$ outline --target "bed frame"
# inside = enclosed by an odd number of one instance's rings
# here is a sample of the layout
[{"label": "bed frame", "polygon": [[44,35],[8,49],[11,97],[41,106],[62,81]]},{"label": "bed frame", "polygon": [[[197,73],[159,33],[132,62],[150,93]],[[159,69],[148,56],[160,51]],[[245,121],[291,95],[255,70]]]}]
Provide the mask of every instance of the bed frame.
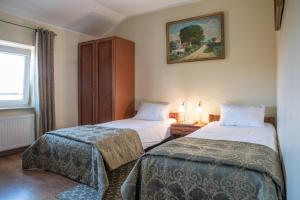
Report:
[{"label": "bed frame", "polygon": [[[274,117],[265,117],[265,120],[263,120],[267,123],[270,123],[276,127],[276,118]],[[220,120],[220,115],[209,114],[209,122],[218,121]]]},{"label": "bed frame", "polygon": [[175,119],[178,123],[179,119],[179,113],[175,112],[173,113],[169,113],[169,118],[172,118]]}]

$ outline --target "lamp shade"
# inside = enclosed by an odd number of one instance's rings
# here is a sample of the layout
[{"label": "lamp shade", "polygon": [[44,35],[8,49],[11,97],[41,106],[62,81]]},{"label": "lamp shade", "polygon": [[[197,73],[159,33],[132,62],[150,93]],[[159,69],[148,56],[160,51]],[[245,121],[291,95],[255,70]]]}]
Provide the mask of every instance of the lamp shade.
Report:
[{"label": "lamp shade", "polygon": [[196,108],[196,112],[198,113],[202,113],[203,111],[202,104],[201,106],[201,101],[200,101]]},{"label": "lamp shade", "polygon": [[185,112],[186,106],[184,101],[179,107],[178,110],[179,113],[181,113]]}]

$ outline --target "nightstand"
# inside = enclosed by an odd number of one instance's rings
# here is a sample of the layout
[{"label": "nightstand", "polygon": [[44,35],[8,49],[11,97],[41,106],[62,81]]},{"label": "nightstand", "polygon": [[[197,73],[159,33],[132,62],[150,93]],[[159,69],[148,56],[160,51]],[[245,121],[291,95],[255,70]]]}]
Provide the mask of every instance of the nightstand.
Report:
[{"label": "nightstand", "polygon": [[171,138],[174,139],[176,138],[185,136],[207,125],[207,123],[202,122],[198,122],[194,124],[186,124],[178,122],[171,125]]}]

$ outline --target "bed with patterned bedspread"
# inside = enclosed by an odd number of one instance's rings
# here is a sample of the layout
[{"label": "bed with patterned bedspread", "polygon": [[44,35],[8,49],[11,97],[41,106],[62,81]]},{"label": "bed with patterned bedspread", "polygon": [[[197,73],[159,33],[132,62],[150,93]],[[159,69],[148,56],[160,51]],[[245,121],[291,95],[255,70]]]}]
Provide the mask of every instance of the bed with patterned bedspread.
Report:
[{"label": "bed with patterned bedspread", "polygon": [[182,200],[180,199],[197,200],[201,199],[210,200],[225,200],[229,199],[240,200],[252,199],[279,200],[285,199],[284,184],[280,160],[277,153],[267,146],[243,142],[214,140],[184,137],[164,144],[144,154],[137,162],[121,188],[122,197],[126,200],[134,200],[138,199],[142,200],[167,199]]},{"label": "bed with patterned bedspread", "polygon": [[34,142],[22,155],[22,161],[23,169],[40,169],[50,171],[67,177],[80,183],[85,184],[96,189],[99,193],[99,199],[120,199],[120,193],[119,188],[121,184],[125,179],[132,168],[134,163],[144,152],[140,139],[136,131],[129,129],[121,129],[100,127],[98,126],[87,125],[76,127],[56,130],[46,133]]}]

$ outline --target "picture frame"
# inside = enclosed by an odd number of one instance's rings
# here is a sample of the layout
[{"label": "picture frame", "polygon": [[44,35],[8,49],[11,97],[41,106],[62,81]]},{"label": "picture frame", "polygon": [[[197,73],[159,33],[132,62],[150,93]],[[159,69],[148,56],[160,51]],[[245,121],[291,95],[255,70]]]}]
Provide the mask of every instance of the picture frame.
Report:
[{"label": "picture frame", "polygon": [[210,14],[203,15],[176,21],[168,22],[166,25],[166,47],[167,63],[170,64],[178,63],[199,61],[221,59],[225,59],[224,15],[224,12],[218,12]]}]

